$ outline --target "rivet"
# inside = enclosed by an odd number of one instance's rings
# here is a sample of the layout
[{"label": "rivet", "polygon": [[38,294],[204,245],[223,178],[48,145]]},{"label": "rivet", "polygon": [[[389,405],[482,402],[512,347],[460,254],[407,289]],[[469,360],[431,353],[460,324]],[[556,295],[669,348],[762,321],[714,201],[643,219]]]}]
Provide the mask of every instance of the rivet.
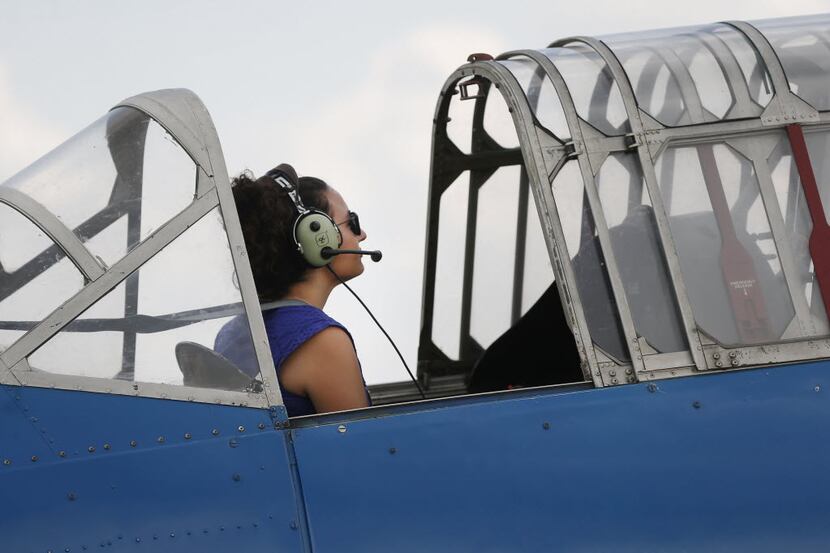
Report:
[{"label": "rivet", "polygon": [[632,370],[631,368],[627,368],[625,371],[626,376],[627,375],[631,375],[632,374]]},{"label": "rivet", "polygon": [[241,480],[241,475],[237,474],[233,474],[232,479],[237,482]]},{"label": "rivet", "polygon": [[192,434],[188,432],[184,434],[184,437],[186,440],[190,440],[192,438]]},{"label": "rivet", "polygon": [[716,360],[720,359],[721,355],[719,352],[717,352],[713,354],[713,358]]},{"label": "rivet", "polygon": [[731,362],[732,367],[733,366],[737,366],[739,365],[739,361],[737,359],[733,359]]},{"label": "rivet", "polygon": [[140,543],[141,542],[141,538],[140,537],[136,537],[135,540],[136,543]]},{"label": "rivet", "polygon": [[729,357],[732,359],[735,359],[737,357],[737,353],[734,351],[733,351],[729,353]]},{"label": "rivet", "polygon": [[88,448],[88,452],[90,453],[94,453],[96,449],[94,446],[89,446]]},{"label": "rivet", "polygon": [[647,390],[651,393],[652,393],[656,392],[657,388],[657,387],[655,384],[651,383],[647,385]]},{"label": "rivet", "polygon": [[229,447],[234,448],[238,447],[239,443],[237,439],[235,438],[231,438],[228,443]]},{"label": "rivet", "polygon": [[219,435],[219,430],[214,428],[213,430],[212,428],[211,434],[215,436]]},{"label": "rivet", "polygon": [[391,447],[390,449],[389,447],[389,453],[392,455],[394,455],[396,452],[397,451],[395,447]]},{"label": "rivet", "polygon": [[67,499],[70,501],[75,501],[77,497],[75,493],[73,492],[69,492],[67,495]]},{"label": "rivet", "polygon": [[164,443],[165,441],[165,440],[164,436],[160,436],[157,438],[157,442],[160,443]]},{"label": "rivet", "polygon": [[105,450],[109,450],[111,449],[111,445],[107,443],[106,442],[103,446],[103,447]]},{"label": "rivet", "polygon": [[550,428],[550,423],[546,421],[547,422],[543,422],[542,426],[544,430],[549,430]]},{"label": "rivet", "polygon": [[31,461],[34,462],[38,461],[38,456],[34,455],[31,457]]},{"label": "rivet", "polygon": [[131,440],[129,443],[130,446],[132,447],[136,447],[137,445],[137,441],[135,440]]},{"label": "rivet", "polygon": [[260,422],[257,426],[259,430],[264,430],[266,425],[264,423]]},{"label": "rivet", "polygon": [[616,375],[616,371],[612,369],[612,370],[609,371],[609,375],[612,377],[615,377]]},{"label": "rivet", "polygon": [[240,433],[245,432],[245,427],[241,425],[237,427],[237,429]]},{"label": "rivet", "polygon": [[339,433],[345,433],[346,431],[347,430],[345,425],[339,425],[337,429]]},{"label": "rivet", "polygon": [[224,526],[220,526],[220,531],[224,531],[225,529],[225,527]]},{"label": "rivet", "polygon": [[174,532],[170,532],[170,534],[169,534],[171,538],[175,538],[175,534]]},{"label": "rivet", "polygon": [[11,460],[7,459],[4,459],[3,461],[3,465],[7,466],[11,465]]},{"label": "rivet", "polygon": [[821,389],[820,385],[816,385],[814,388],[815,393],[816,392],[819,392]]},{"label": "rivet", "polygon": [[692,406],[696,409],[700,409],[701,405],[702,404],[698,401],[694,401],[692,404]]},{"label": "rivet", "polygon": [[717,361],[716,363],[716,367],[722,367],[723,365],[724,364],[720,361]]}]

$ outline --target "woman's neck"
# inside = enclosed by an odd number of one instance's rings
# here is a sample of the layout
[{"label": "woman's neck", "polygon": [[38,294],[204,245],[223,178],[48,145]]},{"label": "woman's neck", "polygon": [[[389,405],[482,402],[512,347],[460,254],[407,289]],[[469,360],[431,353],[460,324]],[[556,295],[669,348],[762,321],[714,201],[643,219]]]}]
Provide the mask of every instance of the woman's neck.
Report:
[{"label": "woman's neck", "polygon": [[318,269],[309,272],[306,279],[293,285],[282,299],[293,299],[302,301],[323,310],[331,292],[338,283],[329,277],[325,269]]}]

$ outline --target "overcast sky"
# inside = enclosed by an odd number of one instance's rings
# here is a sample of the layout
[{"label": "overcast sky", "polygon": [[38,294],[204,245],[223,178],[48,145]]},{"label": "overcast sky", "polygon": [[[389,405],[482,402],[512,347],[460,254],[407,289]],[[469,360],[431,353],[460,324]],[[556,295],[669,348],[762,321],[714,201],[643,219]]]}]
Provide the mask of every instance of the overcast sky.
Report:
[{"label": "overcast sky", "polygon": [[[585,0],[580,2],[350,1],[279,2],[157,1],[2,2],[0,25],[0,182],[6,179],[93,121],[124,97],[159,88],[186,87],[199,94],[214,118],[231,176],[247,168],[259,174],[281,162],[292,162],[301,174],[320,176],[341,191],[352,209],[359,212],[369,237],[363,246],[384,251],[383,262],[371,265],[353,285],[395,339],[414,371],[419,327],[431,122],[438,92],[446,77],[473,52],[497,54],[507,50],[543,47],[555,39],[573,35],[598,35],[737,19],[750,20],[830,11],[830,0],[701,0],[682,2]],[[368,383],[405,379],[405,374],[390,346],[346,291],[337,291],[330,302],[330,313],[347,325],[355,337]]]}]

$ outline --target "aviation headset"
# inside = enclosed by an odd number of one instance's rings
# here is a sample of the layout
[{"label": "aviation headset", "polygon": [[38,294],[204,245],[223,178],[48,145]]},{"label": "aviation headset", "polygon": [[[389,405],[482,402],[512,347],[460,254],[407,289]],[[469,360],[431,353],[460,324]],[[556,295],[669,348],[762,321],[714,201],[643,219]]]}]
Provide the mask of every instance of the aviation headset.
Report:
[{"label": "aviation headset", "polygon": [[284,189],[294,205],[298,214],[293,226],[293,238],[298,251],[308,263],[314,267],[322,267],[330,263],[334,257],[324,257],[322,252],[325,248],[336,249],[342,244],[342,235],[339,228],[332,218],[326,213],[318,210],[305,207],[299,195],[297,173],[290,164],[281,164],[275,168],[267,172],[265,176],[271,179],[277,184]]}]

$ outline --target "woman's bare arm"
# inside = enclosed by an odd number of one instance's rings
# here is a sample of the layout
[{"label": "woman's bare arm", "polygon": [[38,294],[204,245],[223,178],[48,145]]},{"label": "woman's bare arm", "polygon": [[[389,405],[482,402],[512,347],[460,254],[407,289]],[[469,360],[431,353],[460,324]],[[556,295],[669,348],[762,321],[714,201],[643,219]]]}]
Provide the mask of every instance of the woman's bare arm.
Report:
[{"label": "woman's bare arm", "polygon": [[319,413],[367,407],[368,403],[358,360],[351,340],[344,330],[336,327],[329,327],[320,332],[300,346],[283,364],[280,374],[282,386],[289,391],[309,397]]}]

